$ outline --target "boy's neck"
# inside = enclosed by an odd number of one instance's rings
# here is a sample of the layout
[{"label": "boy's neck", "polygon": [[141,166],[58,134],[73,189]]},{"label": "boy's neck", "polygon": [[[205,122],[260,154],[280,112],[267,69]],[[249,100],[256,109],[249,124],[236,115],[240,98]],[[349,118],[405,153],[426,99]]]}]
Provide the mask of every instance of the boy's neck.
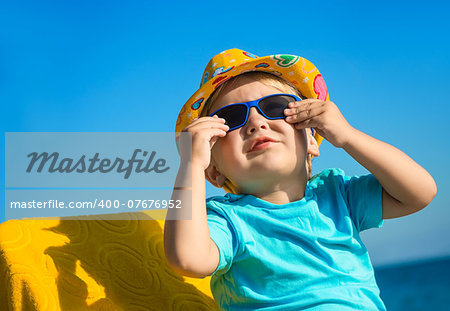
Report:
[{"label": "boy's neck", "polygon": [[306,178],[297,178],[295,182],[285,181],[281,183],[268,186],[264,188],[259,191],[252,191],[252,195],[261,199],[268,202],[279,205],[288,203],[300,200],[304,197],[305,190],[307,182]]}]

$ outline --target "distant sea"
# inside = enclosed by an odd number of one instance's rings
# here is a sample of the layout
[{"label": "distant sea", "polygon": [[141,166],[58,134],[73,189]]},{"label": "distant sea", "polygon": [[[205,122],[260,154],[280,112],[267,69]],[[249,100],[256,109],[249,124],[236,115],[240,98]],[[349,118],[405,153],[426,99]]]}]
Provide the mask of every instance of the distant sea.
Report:
[{"label": "distant sea", "polygon": [[376,280],[379,287],[381,297],[385,304],[388,311],[450,311],[450,257],[449,257],[418,262],[379,267],[374,267]]}]

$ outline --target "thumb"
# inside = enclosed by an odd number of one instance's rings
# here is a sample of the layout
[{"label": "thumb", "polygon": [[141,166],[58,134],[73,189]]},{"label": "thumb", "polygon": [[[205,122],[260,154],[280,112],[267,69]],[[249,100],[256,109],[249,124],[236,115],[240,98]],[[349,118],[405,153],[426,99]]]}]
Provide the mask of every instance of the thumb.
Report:
[{"label": "thumb", "polygon": [[217,136],[213,136],[210,141],[210,149],[212,149],[212,148],[216,142],[217,142],[218,138]]}]

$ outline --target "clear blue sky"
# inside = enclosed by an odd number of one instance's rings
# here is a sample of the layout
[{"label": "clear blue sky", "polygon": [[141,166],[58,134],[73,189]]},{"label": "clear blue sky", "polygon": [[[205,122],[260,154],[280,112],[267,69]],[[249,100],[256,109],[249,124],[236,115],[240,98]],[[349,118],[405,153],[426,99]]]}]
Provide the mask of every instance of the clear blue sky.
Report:
[{"label": "clear blue sky", "polygon": [[[432,174],[438,185],[438,196],[426,209],[411,216],[386,221],[383,228],[369,230],[362,235],[375,265],[450,255],[450,233],[449,140],[448,93],[450,82],[449,6],[447,2],[423,1],[293,1],[287,2],[265,1],[206,1],[199,5],[184,1],[123,2],[107,1],[11,1],[0,5],[0,124],[2,132],[0,162],[4,163],[4,132],[63,131],[138,131],[157,132],[172,131],[180,108],[198,87],[204,67],[211,57],[223,50],[236,47],[261,56],[272,54],[296,54],[307,58],[317,66],[325,78],[332,99],[353,126],[404,151]],[[368,172],[345,153],[324,142],[321,147],[321,156],[313,161],[314,173],[329,167],[340,167],[348,174],[362,174]],[[4,194],[2,190],[0,221],[4,221]],[[208,185],[207,196],[223,193]],[[0,179],[4,188],[4,168],[2,164]]]}]

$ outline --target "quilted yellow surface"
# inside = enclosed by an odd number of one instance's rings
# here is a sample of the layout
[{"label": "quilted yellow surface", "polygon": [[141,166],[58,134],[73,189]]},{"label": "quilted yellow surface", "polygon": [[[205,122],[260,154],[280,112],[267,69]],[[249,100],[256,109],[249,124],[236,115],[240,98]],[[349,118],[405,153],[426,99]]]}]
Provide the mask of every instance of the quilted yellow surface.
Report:
[{"label": "quilted yellow surface", "polygon": [[87,216],[81,220],[75,220],[68,218],[29,220],[10,220],[0,224],[0,310],[46,310],[109,310],[140,310],[219,310],[210,291],[210,277],[202,279],[187,278],[180,276],[171,270],[166,261],[163,246],[163,220],[155,220],[142,213],[126,213],[124,220],[102,219],[91,219]]}]

